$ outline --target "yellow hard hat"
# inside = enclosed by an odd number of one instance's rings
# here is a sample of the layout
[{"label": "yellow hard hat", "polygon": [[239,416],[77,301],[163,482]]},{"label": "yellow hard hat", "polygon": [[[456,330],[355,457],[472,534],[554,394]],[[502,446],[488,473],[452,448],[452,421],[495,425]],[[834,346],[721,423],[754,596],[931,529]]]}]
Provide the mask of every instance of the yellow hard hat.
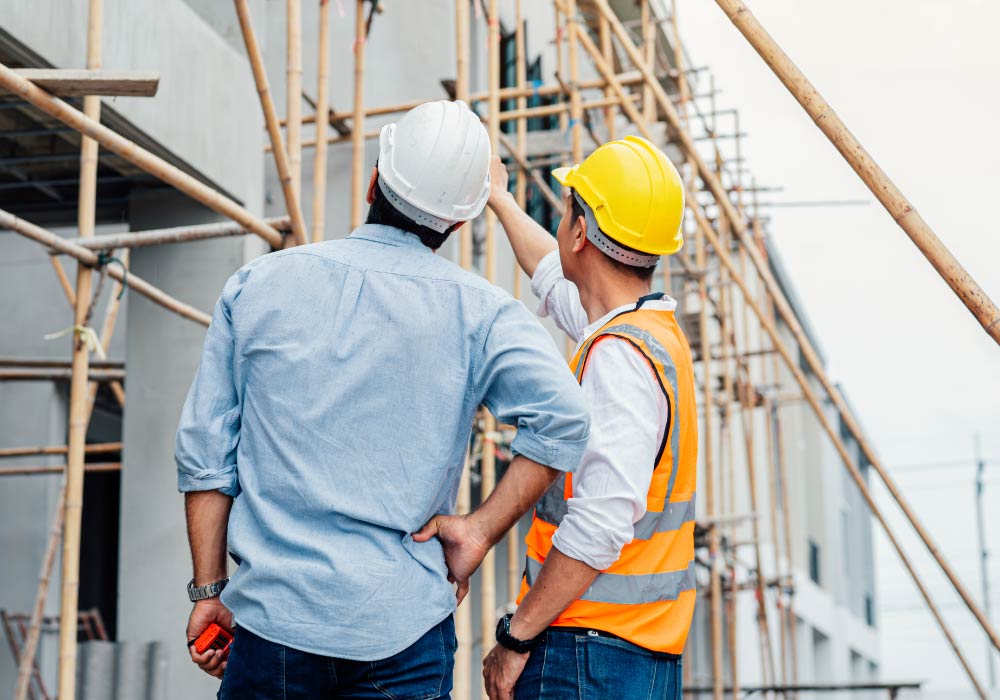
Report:
[{"label": "yellow hard hat", "polygon": [[683,244],[682,223],[684,208],[684,187],[678,171],[662,151],[646,139],[634,136],[627,136],[622,139],[606,143],[577,165],[555,169],[552,174],[563,186],[572,188],[592,210],[601,231],[615,242],[649,255],[670,255],[680,250]]}]

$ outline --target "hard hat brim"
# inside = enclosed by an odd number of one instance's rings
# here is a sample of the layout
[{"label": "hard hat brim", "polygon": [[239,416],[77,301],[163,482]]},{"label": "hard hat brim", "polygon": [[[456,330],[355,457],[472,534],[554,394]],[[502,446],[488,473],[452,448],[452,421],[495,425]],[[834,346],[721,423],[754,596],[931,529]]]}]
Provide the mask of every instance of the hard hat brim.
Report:
[{"label": "hard hat brim", "polygon": [[575,166],[563,167],[557,168],[551,171],[551,175],[564,187],[570,187],[571,185],[570,181],[574,172],[575,172],[578,166],[574,165]]}]

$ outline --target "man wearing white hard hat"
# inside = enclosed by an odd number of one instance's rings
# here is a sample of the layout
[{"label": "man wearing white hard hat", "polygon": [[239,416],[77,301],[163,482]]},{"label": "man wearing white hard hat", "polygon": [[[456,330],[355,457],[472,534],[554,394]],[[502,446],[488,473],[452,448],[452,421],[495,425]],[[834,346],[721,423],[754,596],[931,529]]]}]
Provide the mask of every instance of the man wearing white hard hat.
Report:
[{"label": "man wearing white hard hat", "polygon": [[[194,572],[187,591],[195,604],[187,630],[192,659],[206,672],[223,678],[220,698],[450,698],[455,640],[452,614],[480,558],[561,474],[576,468],[590,432],[582,393],[547,333],[525,307],[501,290],[434,253],[455,228],[481,214],[490,192],[488,137],[479,120],[460,102],[433,102],[418,107],[381,132],[379,158],[368,189],[369,219],[347,238],[272,253],[248,264],[229,280],[216,307],[198,372],[181,416],[176,442],[179,488],[185,495]],[[439,514],[452,513],[476,409],[481,405],[517,429],[510,468],[488,500],[456,525],[473,544],[468,562],[452,555],[448,571],[441,541],[418,529]],[[235,635],[231,648],[200,651],[199,636],[214,623]],[[238,564],[230,577],[226,553]]]}]

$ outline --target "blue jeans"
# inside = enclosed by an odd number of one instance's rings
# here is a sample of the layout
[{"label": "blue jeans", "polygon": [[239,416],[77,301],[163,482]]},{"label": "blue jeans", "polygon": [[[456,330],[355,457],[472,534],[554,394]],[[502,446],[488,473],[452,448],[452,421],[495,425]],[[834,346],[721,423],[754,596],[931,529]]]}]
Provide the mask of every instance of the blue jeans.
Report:
[{"label": "blue jeans", "polygon": [[331,700],[344,698],[372,700],[450,700],[456,641],[453,617],[449,616],[407,649],[384,660],[369,662],[347,660],[320,656],[268,641],[242,628],[237,627],[226,670],[218,695],[218,700]]},{"label": "blue jeans", "polygon": [[677,656],[650,651],[620,639],[591,631],[566,631],[550,628],[541,644],[532,651],[526,666],[515,687],[514,700],[681,700],[681,658]]}]

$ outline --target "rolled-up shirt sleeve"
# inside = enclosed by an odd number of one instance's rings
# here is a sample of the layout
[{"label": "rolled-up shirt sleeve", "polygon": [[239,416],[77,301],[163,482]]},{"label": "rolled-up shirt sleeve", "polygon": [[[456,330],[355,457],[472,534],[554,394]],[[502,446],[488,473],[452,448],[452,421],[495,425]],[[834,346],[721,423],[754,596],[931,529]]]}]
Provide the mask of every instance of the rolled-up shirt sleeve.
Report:
[{"label": "rolled-up shirt sleeve", "polygon": [[241,270],[228,281],[215,307],[211,324],[208,329],[198,370],[183,407],[175,439],[175,458],[178,474],[178,491],[184,492],[218,490],[235,498],[239,491],[237,456],[241,421],[241,403],[234,374],[235,341],[232,324],[231,309],[242,288],[245,273]]},{"label": "rolled-up shirt sleeve", "polygon": [[660,441],[666,426],[666,401],[646,360],[626,342],[615,338],[605,338],[594,344],[581,387],[593,414],[591,437],[580,466],[573,476],[573,497],[567,500],[568,511],[553,536],[553,545],[561,552],[598,570],[605,570],[618,559],[622,549],[634,537],[634,525],[646,512],[647,497]]},{"label": "rolled-up shirt sleeve", "polygon": [[564,471],[575,471],[583,454],[590,433],[590,421],[582,391],[558,351],[552,338],[521,302],[508,297],[501,300],[485,338],[474,368],[476,386],[480,388],[482,402],[499,421],[517,426],[517,432],[511,447],[513,452],[550,467]]}]

